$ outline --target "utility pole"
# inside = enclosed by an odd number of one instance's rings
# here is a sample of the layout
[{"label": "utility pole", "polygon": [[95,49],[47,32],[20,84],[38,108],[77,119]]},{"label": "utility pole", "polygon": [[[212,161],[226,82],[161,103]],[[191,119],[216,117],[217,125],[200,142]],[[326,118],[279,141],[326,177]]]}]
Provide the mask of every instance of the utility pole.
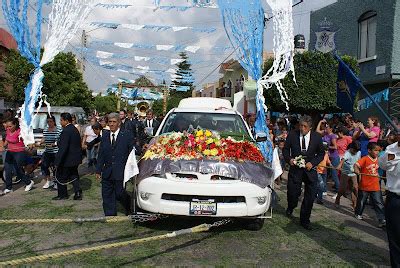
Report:
[{"label": "utility pole", "polygon": [[163,93],[163,114],[165,117],[167,110],[167,106],[168,90],[166,83],[164,86]]},{"label": "utility pole", "polygon": [[86,62],[85,53],[86,53],[85,49],[87,46],[87,35],[85,30],[83,30],[82,33],[81,41],[83,49],[81,51],[81,62],[80,67],[83,73],[85,70],[85,60]]},{"label": "utility pole", "polygon": [[122,91],[123,85],[120,81],[120,83],[118,83],[118,94],[117,98],[118,96],[117,103],[117,111],[120,111],[121,107]]}]

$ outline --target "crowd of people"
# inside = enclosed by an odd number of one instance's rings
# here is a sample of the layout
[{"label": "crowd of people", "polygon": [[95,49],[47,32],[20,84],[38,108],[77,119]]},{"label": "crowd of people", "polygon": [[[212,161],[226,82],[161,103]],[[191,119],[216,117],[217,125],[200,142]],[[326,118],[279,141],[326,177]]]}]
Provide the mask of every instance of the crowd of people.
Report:
[{"label": "crowd of people", "polygon": [[[333,182],[331,189],[332,197],[336,207],[340,207],[340,198],[350,192],[351,205],[356,219],[363,220],[363,213],[369,199],[375,211],[379,227],[386,227],[389,243],[392,267],[400,267],[400,141],[399,124],[396,129],[389,127],[383,128],[376,116],[370,116],[366,125],[349,115],[341,117],[335,115],[329,119],[324,118],[317,123],[315,131],[311,130],[314,122],[310,116],[303,116],[298,120],[294,118],[288,119],[269,120],[270,135],[278,148],[282,166],[288,167],[287,196],[287,204],[286,215],[291,218],[296,205],[303,190],[304,194],[300,214],[300,225],[308,230],[312,230],[310,222],[311,211],[314,202],[324,205],[324,197],[327,198],[328,180]],[[250,117],[250,126],[255,121]],[[298,163],[304,160],[303,164]]]},{"label": "crowd of people", "polygon": [[[277,148],[282,167],[288,169],[287,194],[288,207],[285,214],[290,218],[298,203],[300,195],[304,192],[300,215],[300,223],[306,230],[311,230],[310,217],[314,202],[323,205],[327,198],[332,198],[336,207],[340,207],[342,197],[350,193],[351,206],[357,219],[362,220],[365,206],[371,202],[375,210],[379,226],[387,228],[392,262],[400,265],[399,237],[400,183],[399,143],[400,136],[394,128],[382,127],[377,117],[371,115],[365,125],[348,114],[343,116],[334,115],[329,118],[324,118],[314,125],[311,116],[296,117],[266,118],[272,142]],[[67,184],[72,183],[74,194],[74,200],[82,200],[82,191],[80,187],[78,168],[86,155],[88,168],[93,170],[101,181],[104,215],[109,216],[117,215],[117,201],[121,202],[126,210],[126,214],[130,213],[130,199],[123,186],[124,168],[133,148],[139,156],[161,124],[155,117],[150,109],[142,121],[135,114],[122,110],[117,113],[90,117],[88,125],[82,126],[77,123],[75,117],[68,113],[61,114],[60,127],[53,116],[47,116],[47,126],[43,131],[43,139],[35,145],[46,147],[39,163],[45,180],[44,189],[56,188],[58,193],[54,200],[68,199]],[[21,137],[18,119],[11,115],[4,118],[1,147],[3,154],[5,187],[3,194],[11,193],[15,176],[25,184],[25,191],[30,191],[34,184],[26,169],[29,159],[26,148]],[[247,122],[254,135],[255,115],[246,116]],[[298,165],[299,158],[304,160],[304,166]],[[331,197],[327,195],[328,190],[332,193]],[[281,183],[279,178],[276,183]]]},{"label": "crowd of people", "polygon": [[[5,188],[2,192],[3,195],[13,192],[13,183],[16,181],[25,183],[25,191],[29,191],[33,188],[34,182],[32,179],[33,171],[39,166],[44,177],[45,183],[42,189],[58,189],[59,193],[54,199],[64,199],[68,197],[65,189],[66,183],[59,182],[61,177],[72,177],[69,179],[63,179],[68,182],[73,181],[75,195],[74,200],[82,200],[82,192],[79,186],[79,177],[77,169],[85,156],[88,168],[95,172],[102,134],[106,131],[110,131],[109,114],[101,116],[92,115],[88,119],[88,125],[82,125],[78,124],[75,116],[67,113],[61,115],[61,119],[58,123],[53,115],[47,115],[47,125],[43,130],[43,136],[41,140],[32,145],[26,147],[21,136],[21,130],[19,126],[19,122],[12,110],[7,110],[3,116],[1,133],[2,137],[0,144],[4,169],[2,175],[5,184]],[[151,110],[147,111],[145,118],[138,118],[137,114],[121,110],[118,115],[120,123],[119,127],[122,131],[131,133],[135,143],[137,154],[140,154],[141,150],[149,141],[159,127],[160,123],[154,116]],[[70,138],[67,134],[70,125],[74,127],[70,133],[80,143],[73,145],[78,153],[74,157],[73,165],[75,170],[70,170],[71,174],[61,168],[62,166],[70,165],[66,159],[71,157],[71,149],[62,147],[71,142]],[[32,156],[44,146],[44,151],[40,158]],[[63,134],[68,137],[63,138]]]}]

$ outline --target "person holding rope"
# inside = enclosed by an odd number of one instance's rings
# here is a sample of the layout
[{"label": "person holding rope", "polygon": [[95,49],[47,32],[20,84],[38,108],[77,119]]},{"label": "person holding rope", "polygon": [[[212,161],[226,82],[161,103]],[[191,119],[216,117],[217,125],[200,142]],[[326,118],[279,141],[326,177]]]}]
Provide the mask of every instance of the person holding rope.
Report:
[{"label": "person holding rope", "polygon": [[59,116],[61,117],[60,122],[63,129],[57,144],[59,149],[55,157],[56,175],[58,194],[53,200],[59,200],[68,199],[67,183],[72,183],[75,194],[74,196],[74,200],[82,200],[82,191],[80,187],[78,167],[82,162],[82,157],[81,140],[79,131],[72,123],[72,117],[70,113],[63,113]]},{"label": "person holding rope", "polygon": [[351,193],[352,208],[355,210],[357,202],[358,188],[358,183],[356,174],[354,172],[354,166],[361,157],[360,146],[357,140],[348,145],[347,150],[344,155],[340,163],[338,168],[341,172],[340,181],[340,186],[338,194],[336,198],[335,203],[336,207],[340,207],[340,200],[341,196],[345,195],[348,188],[350,189]]},{"label": "person holding rope", "polygon": [[383,200],[382,193],[380,187],[380,181],[378,171],[379,166],[378,163],[378,156],[380,151],[380,147],[374,142],[370,142],[368,145],[368,155],[363,157],[359,160],[358,160],[354,166],[354,171],[359,177],[362,172],[361,178],[359,181],[359,187],[357,200],[357,204],[355,210],[355,217],[360,220],[364,219],[362,216],[367,200],[368,196],[370,196],[372,200],[374,207],[379,223],[379,227],[384,227],[386,223],[385,218]]},{"label": "person holding rope", "polygon": [[45,144],[45,150],[42,157],[41,170],[46,179],[46,183],[44,184],[43,189],[47,189],[55,185],[54,181],[50,179],[50,169],[54,164],[56,153],[58,152],[58,148],[57,143],[60,136],[62,130],[61,127],[57,126],[55,118],[53,115],[47,115],[47,122],[48,126],[44,129],[43,134],[43,138],[40,144]]},{"label": "person holding rope", "polygon": [[15,169],[18,179],[23,181],[25,184],[25,192],[30,191],[33,187],[34,181],[29,179],[26,175],[24,170],[24,166],[26,157],[25,152],[25,146],[21,137],[18,118],[9,118],[6,122],[6,138],[4,146],[7,150],[5,161],[5,177],[6,187],[3,192],[3,194],[7,194],[13,192],[12,187],[12,178],[13,172]]},{"label": "person holding rope", "polygon": [[[290,168],[288,176],[288,192],[287,190],[288,207],[286,211],[286,216],[291,217],[294,209],[298,205],[298,200],[301,194],[301,188],[303,181],[305,185],[305,191],[300,213],[300,222],[302,227],[308,230],[312,230],[310,223],[310,217],[317,190],[318,179],[315,167],[323,160],[325,152],[323,147],[322,136],[318,133],[311,131],[312,123],[312,118],[309,116],[303,116],[300,120],[300,130],[295,130],[290,132],[284,146],[283,153],[286,162],[290,164]],[[302,156],[305,160],[305,167],[301,167],[301,165],[297,165],[295,159],[300,156]]]},{"label": "person holding rope", "polygon": [[384,170],[386,170],[386,177],[387,181],[386,188],[387,190],[385,210],[386,228],[388,238],[391,264],[392,267],[400,267],[400,196],[400,132],[397,130],[396,139],[398,141],[388,146],[383,156],[379,157],[379,166]]}]

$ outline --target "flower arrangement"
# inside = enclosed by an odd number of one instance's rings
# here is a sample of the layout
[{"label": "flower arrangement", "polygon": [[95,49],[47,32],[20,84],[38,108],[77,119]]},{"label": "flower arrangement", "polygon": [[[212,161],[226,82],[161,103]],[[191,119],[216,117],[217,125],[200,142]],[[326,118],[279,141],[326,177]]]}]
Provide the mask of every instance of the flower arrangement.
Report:
[{"label": "flower arrangement", "polygon": [[149,146],[148,150],[144,154],[143,159],[162,159],[181,160],[204,159],[212,159],[222,161],[232,160],[243,161],[250,161],[260,163],[264,163],[264,158],[256,145],[248,141],[238,141],[230,137],[225,138],[221,138],[219,134],[208,130],[198,129],[191,132],[183,132],[171,133],[158,137],[155,143]]},{"label": "flower arrangement", "polygon": [[300,168],[305,168],[306,164],[304,156],[300,155],[294,158],[294,165],[295,165]]}]

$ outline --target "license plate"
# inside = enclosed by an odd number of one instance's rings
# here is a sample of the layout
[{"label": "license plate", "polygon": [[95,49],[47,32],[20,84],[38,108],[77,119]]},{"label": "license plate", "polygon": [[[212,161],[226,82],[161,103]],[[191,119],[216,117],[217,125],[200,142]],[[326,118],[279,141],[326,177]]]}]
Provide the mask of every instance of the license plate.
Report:
[{"label": "license plate", "polygon": [[217,203],[216,203],[212,200],[208,201],[204,200],[205,201],[199,200],[192,200],[194,201],[190,202],[190,215],[198,215],[196,216],[203,215],[216,215],[217,213]]}]

